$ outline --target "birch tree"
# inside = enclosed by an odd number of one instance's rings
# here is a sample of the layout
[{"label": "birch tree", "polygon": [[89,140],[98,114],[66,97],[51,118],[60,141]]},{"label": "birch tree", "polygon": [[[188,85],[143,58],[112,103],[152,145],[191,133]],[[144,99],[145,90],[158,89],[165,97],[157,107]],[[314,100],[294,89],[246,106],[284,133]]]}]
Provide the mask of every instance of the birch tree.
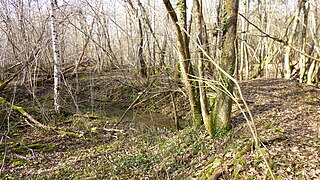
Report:
[{"label": "birch tree", "polygon": [[57,22],[56,16],[57,6],[57,1],[55,0],[51,0],[51,13],[50,15],[51,19],[51,23],[52,43],[53,54],[54,66],[54,108],[56,113],[59,114],[60,114],[60,56],[58,44]]},{"label": "birch tree", "polygon": [[[241,19],[241,34],[240,53],[240,58],[239,73],[239,77],[241,81],[243,78],[243,71],[245,65],[245,79],[248,80],[249,78],[249,67],[248,52],[246,45],[247,37],[248,25],[243,16]],[[250,0],[244,0],[242,3],[243,10],[243,14],[246,16],[247,16],[250,2]]]}]

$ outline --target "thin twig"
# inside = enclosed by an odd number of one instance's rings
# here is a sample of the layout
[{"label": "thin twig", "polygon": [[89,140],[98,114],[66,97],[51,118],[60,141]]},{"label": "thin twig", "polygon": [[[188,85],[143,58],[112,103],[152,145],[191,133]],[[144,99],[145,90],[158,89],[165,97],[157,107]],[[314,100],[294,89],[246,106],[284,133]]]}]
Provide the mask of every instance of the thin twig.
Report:
[{"label": "thin twig", "polygon": [[299,50],[295,47],[291,45],[288,45],[290,48],[305,56],[308,58],[309,58],[318,62],[320,62],[320,59],[314,58],[316,57],[311,56],[304,52],[300,50]]},{"label": "thin twig", "polygon": [[282,39],[272,36],[265,32],[256,25],[247,19],[243,14],[239,13],[240,16],[244,18],[247,22],[253,26],[259,31],[267,37],[272,39],[278,42],[286,44],[288,43]]},{"label": "thin twig", "polygon": [[320,59],[318,59],[307,54],[308,53],[303,52],[290,44],[282,39],[272,36],[268,34],[261,29],[256,25],[247,19],[243,14],[240,13],[238,14],[242,17],[250,24],[263,34],[265,35],[265,37],[273,39],[273,40],[283,44],[286,46],[288,46],[292,49],[305,56],[308,58],[309,58],[318,62],[320,62]]},{"label": "thin twig", "polygon": [[[118,122],[113,126],[116,127],[123,121],[123,120],[127,113],[139,100],[149,89],[152,85],[156,79],[155,79],[143,90],[144,91],[137,96],[137,97],[130,105],[122,115]],[[107,123],[103,126],[106,127]]]}]

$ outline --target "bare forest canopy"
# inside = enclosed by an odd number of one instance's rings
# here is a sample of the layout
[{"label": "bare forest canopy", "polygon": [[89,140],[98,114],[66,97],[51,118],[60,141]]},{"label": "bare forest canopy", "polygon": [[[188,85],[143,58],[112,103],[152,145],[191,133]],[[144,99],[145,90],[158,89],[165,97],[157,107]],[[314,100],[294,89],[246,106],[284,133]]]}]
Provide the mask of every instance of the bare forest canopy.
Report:
[{"label": "bare forest canopy", "polygon": [[[100,71],[106,68],[115,67],[126,65],[133,67],[139,66],[138,53],[140,37],[139,28],[137,19],[141,18],[143,33],[143,55],[148,67],[164,66],[174,68],[177,57],[175,39],[175,32],[162,1],[141,0],[139,5],[138,1],[133,1],[133,6],[129,5],[128,1],[114,0],[102,1],[58,1],[57,21],[61,55],[62,72],[75,70],[75,66],[86,64],[92,65],[94,69]],[[50,27],[50,1],[9,1],[1,1],[1,28],[0,32],[1,50],[1,77],[5,78],[8,72],[6,69],[18,63],[26,63],[30,57],[34,57],[35,61],[29,65],[27,69],[36,69],[36,75],[50,74],[53,66]],[[239,50],[239,63],[241,78],[251,78],[259,66],[266,58],[270,57],[268,68],[272,73],[276,70],[277,74],[268,75],[265,71],[263,75],[280,78],[283,74],[284,44],[276,43],[245,20],[239,17],[238,28],[238,44],[243,43],[244,58]],[[295,12],[296,2],[292,0],[288,1],[261,1],[247,0],[240,2],[239,12],[245,16],[248,20],[270,35],[282,39],[287,28],[288,32],[284,38],[286,40],[294,31],[290,22]],[[203,14],[207,27],[210,55],[214,57],[216,47],[217,20],[217,0],[210,1],[206,0],[203,4]],[[187,22],[191,29],[191,37],[195,39],[197,34],[193,29],[195,23],[192,19],[194,12],[191,0],[187,4],[188,18]],[[298,33],[291,45],[300,50],[301,37]],[[300,57],[300,53],[293,51],[290,56],[297,70],[296,62]],[[311,39],[311,28],[314,24],[309,24],[307,31]],[[304,23],[300,23],[296,30],[301,29]],[[195,53],[193,42],[191,53]],[[314,11],[319,7],[314,7],[310,14]],[[29,77],[34,77],[34,73],[30,73]],[[300,16],[300,21],[303,16],[303,11]],[[41,50],[36,54],[37,49]]]}]

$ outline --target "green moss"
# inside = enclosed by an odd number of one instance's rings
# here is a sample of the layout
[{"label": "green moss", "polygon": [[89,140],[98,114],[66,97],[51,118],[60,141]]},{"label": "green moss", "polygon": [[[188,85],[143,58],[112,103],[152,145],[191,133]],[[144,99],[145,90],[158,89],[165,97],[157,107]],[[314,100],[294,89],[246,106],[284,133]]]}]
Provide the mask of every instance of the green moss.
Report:
[{"label": "green moss", "polygon": [[279,127],[277,128],[276,129],[275,127],[274,132],[279,132],[283,129]]},{"label": "green moss", "polygon": [[210,167],[208,168],[198,175],[198,179],[211,179],[211,176],[219,171],[220,169],[219,167],[213,166],[214,167]]},{"label": "green moss", "polygon": [[239,173],[241,169],[237,167],[236,167],[233,169],[232,176],[234,179],[239,179]]},{"label": "green moss", "polygon": [[27,146],[29,147],[27,148],[34,149],[40,149],[46,146],[43,144],[31,144]]},{"label": "green moss", "polygon": [[52,152],[56,150],[57,148],[57,146],[53,145],[52,146],[48,146],[41,149],[42,152]]},{"label": "green moss", "polygon": [[307,99],[312,101],[313,99],[313,97],[309,94],[307,97]]},{"label": "green moss", "polygon": [[271,169],[273,169],[275,167],[275,163],[271,162],[269,163],[268,164]]},{"label": "green moss", "polygon": [[30,149],[28,147],[24,146],[19,146],[21,147],[13,148],[12,150],[13,152],[19,154],[23,154],[28,153],[26,152]]},{"label": "green moss", "polygon": [[6,102],[6,101],[7,100],[2,97],[0,97],[0,104],[2,104]]},{"label": "green moss", "polygon": [[238,158],[238,162],[240,165],[244,165],[245,164],[245,160],[243,158],[240,158],[239,160]]},{"label": "green moss", "polygon": [[224,160],[221,158],[217,157],[217,159],[216,157],[212,163],[215,165],[213,166],[218,166],[220,164],[222,164],[220,163]]},{"label": "green moss", "polygon": [[209,100],[210,106],[211,108],[214,107],[215,101],[216,101],[216,97],[211,97]]},{"label": "green moss", "polygon": [[232,162],[233,165],[240,164],[241,164],[241,165],[245,163],[245,161],[240,157],[242,156],[246,153],[242,151],[240,152],[242,153],[237,153],[235,156],[235,158]]},{"label": "green moss", "polygon": [[262,127],[265,129],[269,129],[273,126],[273,122],[269,122],[267,123]]},{"label": "green moss", "polygon": [[203,123],[201,114],[200,113],[196,113],[195,111],[194,120],[195,127],[199,128]]},{"label": "green moss", "polygon": [[23,159],[16,159],[12,160],[12,165],[16,166],[20,166],[24,165],[26,161]]},{"label": "green moss", "polygon": [[57,132],[62,135],[66,135],[73,138],[79,138],[83,137],[83,134],[79,134],[77,133],[71,132],[60,130],[57,131]]},{"label": "green moss", "polygon": [[287,137],[284,133],[280,132],[281,133],[278,133],[279,138],[283,140],[283,139],[287,139]]}]

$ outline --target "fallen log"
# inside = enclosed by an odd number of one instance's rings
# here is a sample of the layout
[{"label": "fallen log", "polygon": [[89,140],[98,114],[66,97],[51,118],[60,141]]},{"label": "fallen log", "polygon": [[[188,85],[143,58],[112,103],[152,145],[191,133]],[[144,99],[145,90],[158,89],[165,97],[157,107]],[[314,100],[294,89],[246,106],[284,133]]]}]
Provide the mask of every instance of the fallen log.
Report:
[{"label": "fallen log", "polygon": [[25,120],[30,126],[32,122],[36,127],[37,127],[48,130],[50,130],[50,127],[45,125],[44,125],[35,119],[26,111],[21,107],[16,105],[14,105],[7,101],[5,98],[1,97],[0,98],[0,104],[2,104],[6,105],[11,106],[12,109],[15,110],[21,114],[26,118]]}]

